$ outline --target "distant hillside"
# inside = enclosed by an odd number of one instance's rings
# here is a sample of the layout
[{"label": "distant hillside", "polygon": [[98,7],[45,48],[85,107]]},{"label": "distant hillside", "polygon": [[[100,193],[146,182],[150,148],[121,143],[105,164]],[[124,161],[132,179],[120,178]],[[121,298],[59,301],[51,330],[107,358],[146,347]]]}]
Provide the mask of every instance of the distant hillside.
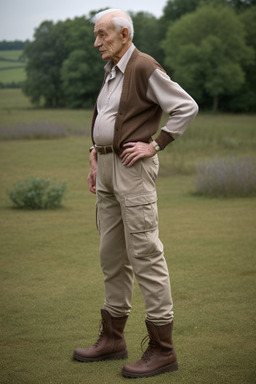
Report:
[{"label": "distant hillside", "polygon": [[22,58],[22,50],[0,50],[0,88],[19,88],[26,77],[25,68],[25,64]]}]

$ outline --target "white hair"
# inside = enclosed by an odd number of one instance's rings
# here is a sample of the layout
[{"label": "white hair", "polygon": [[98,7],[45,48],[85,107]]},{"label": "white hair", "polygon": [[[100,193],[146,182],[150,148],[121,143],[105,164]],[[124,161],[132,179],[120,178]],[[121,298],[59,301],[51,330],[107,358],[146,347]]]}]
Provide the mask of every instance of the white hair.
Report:
[{"label": "white hair", "polygon": [[128,28],[129,32],[129,36],[132,41],[134,34],[134,29],[132,20],[130,16],[125,12],[119,9],[108,9],[103,11],[99,12],[92,17],[91,22],[95,24],[100,18],[106,14],[114,12],[120,12],[124,14],[127,18],[120,16],[113,16],[111,20],[115,26],[118,33],[123,27],[124,27]]}]

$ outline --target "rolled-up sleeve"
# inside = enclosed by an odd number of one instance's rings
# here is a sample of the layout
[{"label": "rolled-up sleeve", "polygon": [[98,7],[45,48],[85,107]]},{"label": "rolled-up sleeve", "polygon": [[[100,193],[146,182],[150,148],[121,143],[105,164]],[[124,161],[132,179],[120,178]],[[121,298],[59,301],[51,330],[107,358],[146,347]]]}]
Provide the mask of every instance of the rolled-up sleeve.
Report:
[{"label": "rolled-up sleeve", "polygon": [[158,69],[156,69],[150,77],[147,92],[147,98],[156,103],[161,107],[163,111],[169,115],[169,118],[164,127],[162,127],[159,136],[155,139],[163,150],[168,144],[182,135],[197,115],[199,109],[197,104],[191,96],[178,84],[172,81],[166,73]]}]

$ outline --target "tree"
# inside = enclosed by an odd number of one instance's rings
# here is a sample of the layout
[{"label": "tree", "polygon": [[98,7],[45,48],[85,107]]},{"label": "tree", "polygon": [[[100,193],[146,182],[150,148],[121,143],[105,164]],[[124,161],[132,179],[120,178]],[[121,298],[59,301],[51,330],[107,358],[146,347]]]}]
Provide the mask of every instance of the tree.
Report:
[{"label": "tree", "polygon": [[11,41],[2,40],[4,41],[0,41],[0,51],[7,50],[20,50],[24,49],[25,45],[29,42],[29,40],[23,41],[19,40]]},{"label": "tree", "polygon": [[184,15],[188,13],[194,12],[200,3],[201,0],[168,0],[164,9],[163,15],[161,19],[162,19],[163,22],[164,20],[173,22],[179,19]]},{"label": "tree", "polygon": [[61,73],[62,85],[66,103],[69,108],[90,108],[94,105],[103,76],[103,71],[101,67],[99,71],[98,66],[91,66],[88,57],[88,53],[84,50],[74,50],[64,62],[62,66]]},{"label": "tree", "polygon": [[239,11],[243,10],[248,9],[253,5],[256,5],[256,0],[226,0],[231,6],[235,8]]},{"label": "tree", "polygon": [[206,98],[210,96],[213,101],[213,110],[218,108],[220,96],[229,94],[231,95],[241,87],[245,79],[245,73],[241,63],[250,63],[253,59],[253,50],[246,45],[244,28],[238,17],[230,7],[226,6],[221,6],[215,7],[211,5],[206,5],[200,7],[193,13],[184,16],[169,28],[163,45],[166,57],[165,60],[166,64],[173,69],[175,79],[202,104]]},{"label": "tree", "polygon": [[247,112],[256,111],[256,5],[240,13],[239,17],[244,27],[246,34],[245,36],[247,44],[254,52],[254,60],[249,63],[245,62],[242,62],[242,67],[245,73],[245,81],[241,89],[233,95],[225,100],[227,108],[233,111],[245,111]]},{"label": "tree", "polygon": [[129,12],[133,22],[135,34],[134,32],[134,43],[138,49],[152,56],[160,62],[162,58],[162,54],[161,49],[159,42],[159,26],[158,19],[153,15],[149,13],[145,12],[139,12],[137,13]]},{"label": "tree", "polygon": [[94,105],[103,77],[103,67],[104,65],[97,49],[95,49],[93,45],[94,41],[93,26],[89,21],[82,17],[83,18],[76,18],[69,23],[68,28],[68,44],[70,48],[70,55],[63,61],[61,69],[61,76],[62,88],[66,104],[70,108],[90,108]]},{"label": "tree", "polygon": [[97,95],[103,76],[103,67],[104,65],[98,52],[93,46],[94,39],[93,30],[93,25],[84,17],[80,17],[55,24],[50,21],[43,22],[36,30],[34,36],[35,40],[27,45],[24,51],[24,55],[27,62],[26,68],[27,76],[23,89],[26,95],[29,96],[33,104],[39,105],[42,99],[45,107],[62,107],[67,106],[73,108],[92,107],[96,99]]},{"label": "tree", "polygon": [[163,15],[161,18],[161,24],[169,24],[179,19],[186,14],[194,12],[199,6],[206,5],[218,6],[221,5],[229,5],[235,9],[240,11],[248,8],[255,4],[256,4],[256,0],[168,0],[164,8]]},{"label": "tree", "polygon": [[27,44],[24,50],[24,56],[27,62],[26,69],[27,75],[27,79],[24,84],[23,89],[25,93],[31,100],[35,104],[39,104],[42,98],[46,107],[57,107],[63,105],[62,91],[61,86],[60,71],[63,60],[66,58],[69,52],[67,44],[67,30],[64,22],[58,22],[55,26],[52,21],[44,21],[36,30],[34,36],[35,40]]},{"label": "tree", "polygon": [[232,7],[235,11],[239,12],[245,9],[249,8],[254,4],[256,4],[256,0],[168,0],[164,8],[163,13],[158,22],[159,24],[159,42],[165,38],[167,30],[172,24],[186,14],[190,13],[195,12],[198,7],[204,5],[211,5],[215,7],[221,5],[228,5]]},{"label": "tree", "polygon": [[[213,3],[216,7],[217,4],[224,4],[228,0],[168,0],[163,10],[163,14],[158,21],[159,27],[159,42],[165,39],[168,28],[175,22],[185,15],[189,13],[195,12],[198,7],[203,4]],[[162,49],[162,58],[164,58],[165,54]],[[172,69],[167,67],[167,71],[168,70]]]}]

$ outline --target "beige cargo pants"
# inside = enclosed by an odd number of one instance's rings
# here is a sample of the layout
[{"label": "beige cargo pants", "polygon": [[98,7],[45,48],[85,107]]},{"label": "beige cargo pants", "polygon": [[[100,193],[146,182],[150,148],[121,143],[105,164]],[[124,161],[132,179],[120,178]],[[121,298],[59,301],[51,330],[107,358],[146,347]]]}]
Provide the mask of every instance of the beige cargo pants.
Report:
[{"label": "beige cargo pants", "polygon": [[163,325],[172,321],[173,315],[173,307],[168,269],[163,253],[163,247],[158,235],[158,220],[157,197],[155,183],[158,172],[159,164],[157,154],[151,158],[144,158],[139,160],[130,168],[123,165],[120,158],[114,153],[98,154],[97,189],[97,224],[100,235],[100,261],[104,276],[105,296],[104,308],[115,318],[130,314],[133,288],[133,274],[135,276],[144,298],[146,314],[146,319],[158,325]]}]

